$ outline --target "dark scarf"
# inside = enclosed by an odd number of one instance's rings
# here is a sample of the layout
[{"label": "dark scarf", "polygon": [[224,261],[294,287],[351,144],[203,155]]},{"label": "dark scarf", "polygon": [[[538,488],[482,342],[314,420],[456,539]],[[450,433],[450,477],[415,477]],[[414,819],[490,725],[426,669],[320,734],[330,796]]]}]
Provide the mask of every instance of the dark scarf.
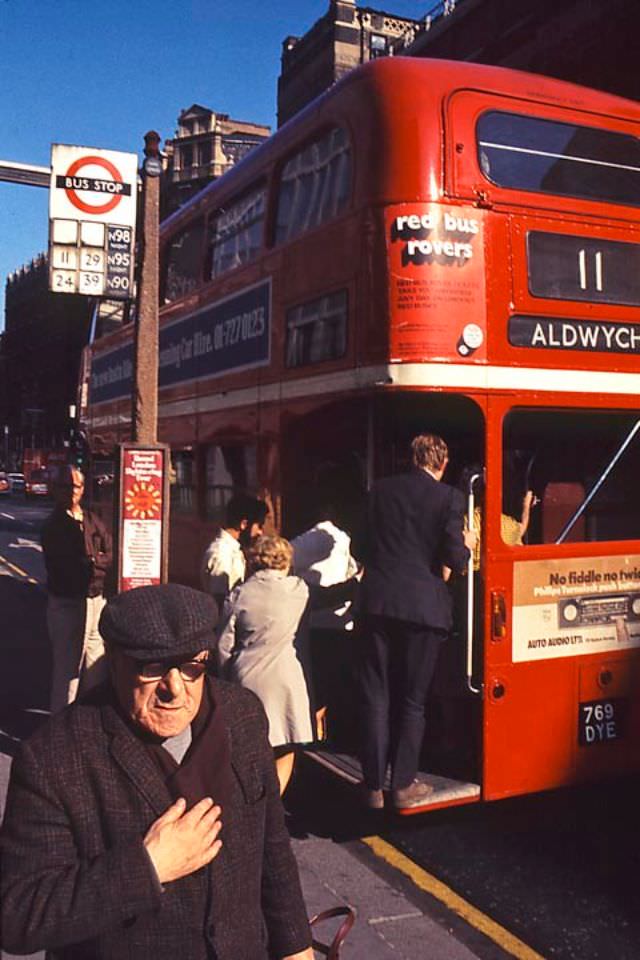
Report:
[{"label": "dark scarf", "polygon": [[224,809],[231,796],[232,774],[229,734],[220,704],[216,700],[212,685],[207,677],[204,686],[201,706],[191,725],[192,741],[181,763],[177,763],[173,756],[158,742],[147,742],[147,748],[153,757],[174,800],[182,796],[186,799],[188,808],[205,797],[209,796]]}]

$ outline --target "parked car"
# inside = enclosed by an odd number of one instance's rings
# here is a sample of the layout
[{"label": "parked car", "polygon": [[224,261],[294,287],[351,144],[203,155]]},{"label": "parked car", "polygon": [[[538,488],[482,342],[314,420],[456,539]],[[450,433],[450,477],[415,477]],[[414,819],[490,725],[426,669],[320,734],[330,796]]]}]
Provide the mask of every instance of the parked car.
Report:
[{"label": "parked car", "polygon": [[25,493],[27,498],[38,497],[47,497],[49,493],[48,474],[46,468],[34,468],[30,473],[25,485]]},{"label": "parked car", "polygon": [[25,479],[23,473],[13,472],[9,472],[7,476],[12,494],[20,493],[24,493],[25,489]]},{"label": "parked car", "polygon": [[0,495],[9,495],[11,491],[10,483],[5,472],[0,472]]}]

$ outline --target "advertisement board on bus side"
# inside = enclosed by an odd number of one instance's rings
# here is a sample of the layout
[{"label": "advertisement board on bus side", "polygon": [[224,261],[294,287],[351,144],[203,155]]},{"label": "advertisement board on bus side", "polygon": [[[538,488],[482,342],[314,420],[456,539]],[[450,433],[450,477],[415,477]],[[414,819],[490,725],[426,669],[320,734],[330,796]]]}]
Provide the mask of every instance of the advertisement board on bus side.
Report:
[{"label": "advertisement board on bus side", "polygon": [[527,662],[626,650],[640,646],[640,555],[625,555],[582,558],[515,562],[514,567],[514,590],[512,656],[514,662]]},{"label": "advertisement board on bus side", "polygon": [[[173,386],[268,364],[270,356],[271,312],[271,281],[267,280],[218,301],[160,328],[159,337],[159,388]],[[89,388],[90,402],[96,404],[124,397],[131,392],[133,373],[133,344],[130,343],[93,358]]]}]

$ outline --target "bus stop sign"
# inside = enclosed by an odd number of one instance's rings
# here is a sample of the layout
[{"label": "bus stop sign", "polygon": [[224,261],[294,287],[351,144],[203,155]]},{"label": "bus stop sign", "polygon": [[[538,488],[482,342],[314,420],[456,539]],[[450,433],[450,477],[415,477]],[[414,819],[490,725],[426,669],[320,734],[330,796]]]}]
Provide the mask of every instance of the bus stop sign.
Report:
[{"label": "bus stop sign", "polygon": [[76,293],[113,299],[125,299],[132,296],[137,185],[137,155],[84,147],[53,144],[51,159],[49,251],[50,289],[55,292]]}]

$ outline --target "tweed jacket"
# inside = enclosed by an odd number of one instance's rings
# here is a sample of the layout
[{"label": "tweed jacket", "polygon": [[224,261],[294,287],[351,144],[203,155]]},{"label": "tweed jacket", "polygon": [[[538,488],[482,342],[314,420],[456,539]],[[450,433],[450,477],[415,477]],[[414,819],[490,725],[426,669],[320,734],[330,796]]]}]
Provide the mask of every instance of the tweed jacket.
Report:
[{"label": "tweed jacket", "polygon": [[423,469],[415,468],[405,474],[386,478],[375,484],[369,496],[367,532],[364,555],[365,570],[359,602],[362,613],[384,616],[420,624],[439,631],[448,631],[451,626],[451,600],[442,576],[442,566],[446,565],[456,572],[462,572],[469,556],[463,537],[464,501],[459,491],[435,479]]},{"label": "tweed jacket", "polygon": [[54,717],[22,745],[12,767],[5,817],[0,837],[1,946],[9,952],[30,953],[46,948],[55,960],[206,960],[266,960],[304,950],[311,940],[295,862],[285,826],[264,711],[252,692],[211,679],[229,731],[233,780],[231,796],[222,813],[221,850],[210,866],[160,887],[142,842],[147,829],[173,802],[152,758],[115,709],[108,686],[89,702],[76,702]]}]

